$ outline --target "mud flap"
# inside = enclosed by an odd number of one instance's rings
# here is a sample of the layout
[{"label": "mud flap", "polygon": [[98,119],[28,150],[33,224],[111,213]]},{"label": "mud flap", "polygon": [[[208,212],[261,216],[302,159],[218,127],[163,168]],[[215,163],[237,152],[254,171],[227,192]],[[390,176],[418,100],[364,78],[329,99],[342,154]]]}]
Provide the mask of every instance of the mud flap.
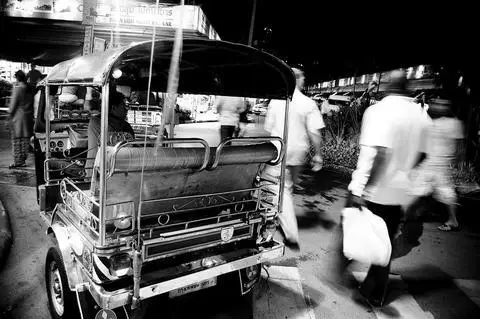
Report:
[{"label": "mud flap", "polygon": [[245,269],[242,269],[238,271],[239,277],[240,286],[241,290],[240,289],[241,293],[242,296],[250,292],[255,286],[259,281],[259,280],[261,273],[261,265],[259,265],[260,269],[255,279],[251,280],[247,278]]}]

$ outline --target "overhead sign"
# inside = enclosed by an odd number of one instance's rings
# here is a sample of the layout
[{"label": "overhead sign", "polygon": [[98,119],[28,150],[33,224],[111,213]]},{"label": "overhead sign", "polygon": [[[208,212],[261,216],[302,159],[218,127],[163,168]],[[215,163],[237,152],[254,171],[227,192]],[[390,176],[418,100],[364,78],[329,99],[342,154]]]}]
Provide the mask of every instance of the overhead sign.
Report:
[{"label": "overhead sign", "polygon": [[[129,6],[123,5],[116,6],[111,3],[104,3],[97,6],[97,12],[96,23],[99,24],[124,25],[135,25],[152,26],[155,24],[161,27],[172,27],[177,26],[174,20],[177,15],[178,17],[179,7],[159,7],[157,12],[155,5],[143,5]],[[188,14],[192,10],[186,10]]]},{"label": "overhead sign", "polygon": [[155,5],[131,0],[118,0],[114,1],[108,0],[5,0],[5,5],[1,8],[6,16],[29,18],[39,18],[70,21],[77,21],[87,25],[122,26],[154,26],[166,28],[176,28],[181,26],[186,30],[196,31],[212,39],[219,39],[218,33],[214,29],[203,12],[200,7],[187,5],[183,6],[174,6],[163,4],[157,10]]}]

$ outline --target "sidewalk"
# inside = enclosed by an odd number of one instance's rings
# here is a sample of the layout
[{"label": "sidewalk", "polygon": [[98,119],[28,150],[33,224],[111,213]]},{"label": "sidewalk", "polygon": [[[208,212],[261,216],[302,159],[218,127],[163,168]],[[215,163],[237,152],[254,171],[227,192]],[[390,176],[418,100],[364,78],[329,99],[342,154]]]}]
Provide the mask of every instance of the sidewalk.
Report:
[{"label": "sidewalk", "polygon": [[[13,241],[9,216],[4,208],[1,199],[0,202],[0,270],[3,268]],[[0,163],[9,163],[10,159],[11,159],[10,150],[9,138],[0,141]],[[8,125],[3,120],[0,124],[0,133],[2,136],[9,136]],[[0,113],[0,117],[7,115],[4,113]],[[5,111],[6,108],[0,108],[0,111]],[[2,174],[2,179],[4,178],[4,174]]]},{"label": "sidewalk", "polygon": [[10,223],[9,217],[1,201],[0,202],[0,270],[2,269],[8,256],[9,251],[11,247],[13,240]]}]

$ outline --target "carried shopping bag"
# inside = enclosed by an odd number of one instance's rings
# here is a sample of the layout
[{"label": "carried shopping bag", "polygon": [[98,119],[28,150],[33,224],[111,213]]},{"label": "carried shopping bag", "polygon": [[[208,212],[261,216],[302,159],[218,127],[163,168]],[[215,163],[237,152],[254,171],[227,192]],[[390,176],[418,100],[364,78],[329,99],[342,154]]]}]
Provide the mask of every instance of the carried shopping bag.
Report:
[{"label": "carried shopping bag", "polygon": [[384,266],[389,264],[392,249],[385,220],[375,215],[365,207],[359,208],[348,207],[343,209],[342,213],[343,241],[343,252],[346,258],[355,260],[363,263]]}]

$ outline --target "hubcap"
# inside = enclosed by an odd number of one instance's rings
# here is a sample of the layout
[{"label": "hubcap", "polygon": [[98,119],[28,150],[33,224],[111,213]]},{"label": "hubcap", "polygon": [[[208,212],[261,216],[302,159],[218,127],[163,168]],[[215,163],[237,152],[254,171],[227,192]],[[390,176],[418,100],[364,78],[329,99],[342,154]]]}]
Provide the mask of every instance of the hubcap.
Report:
[{"label": "hubcap", "polygon": [[52,303],[55,310],[58,315],[62,316],[64,312],[64,301],[63,288],[59,270],[55,262],[51,262],[50,267],[50,274],[49,287]]}]

